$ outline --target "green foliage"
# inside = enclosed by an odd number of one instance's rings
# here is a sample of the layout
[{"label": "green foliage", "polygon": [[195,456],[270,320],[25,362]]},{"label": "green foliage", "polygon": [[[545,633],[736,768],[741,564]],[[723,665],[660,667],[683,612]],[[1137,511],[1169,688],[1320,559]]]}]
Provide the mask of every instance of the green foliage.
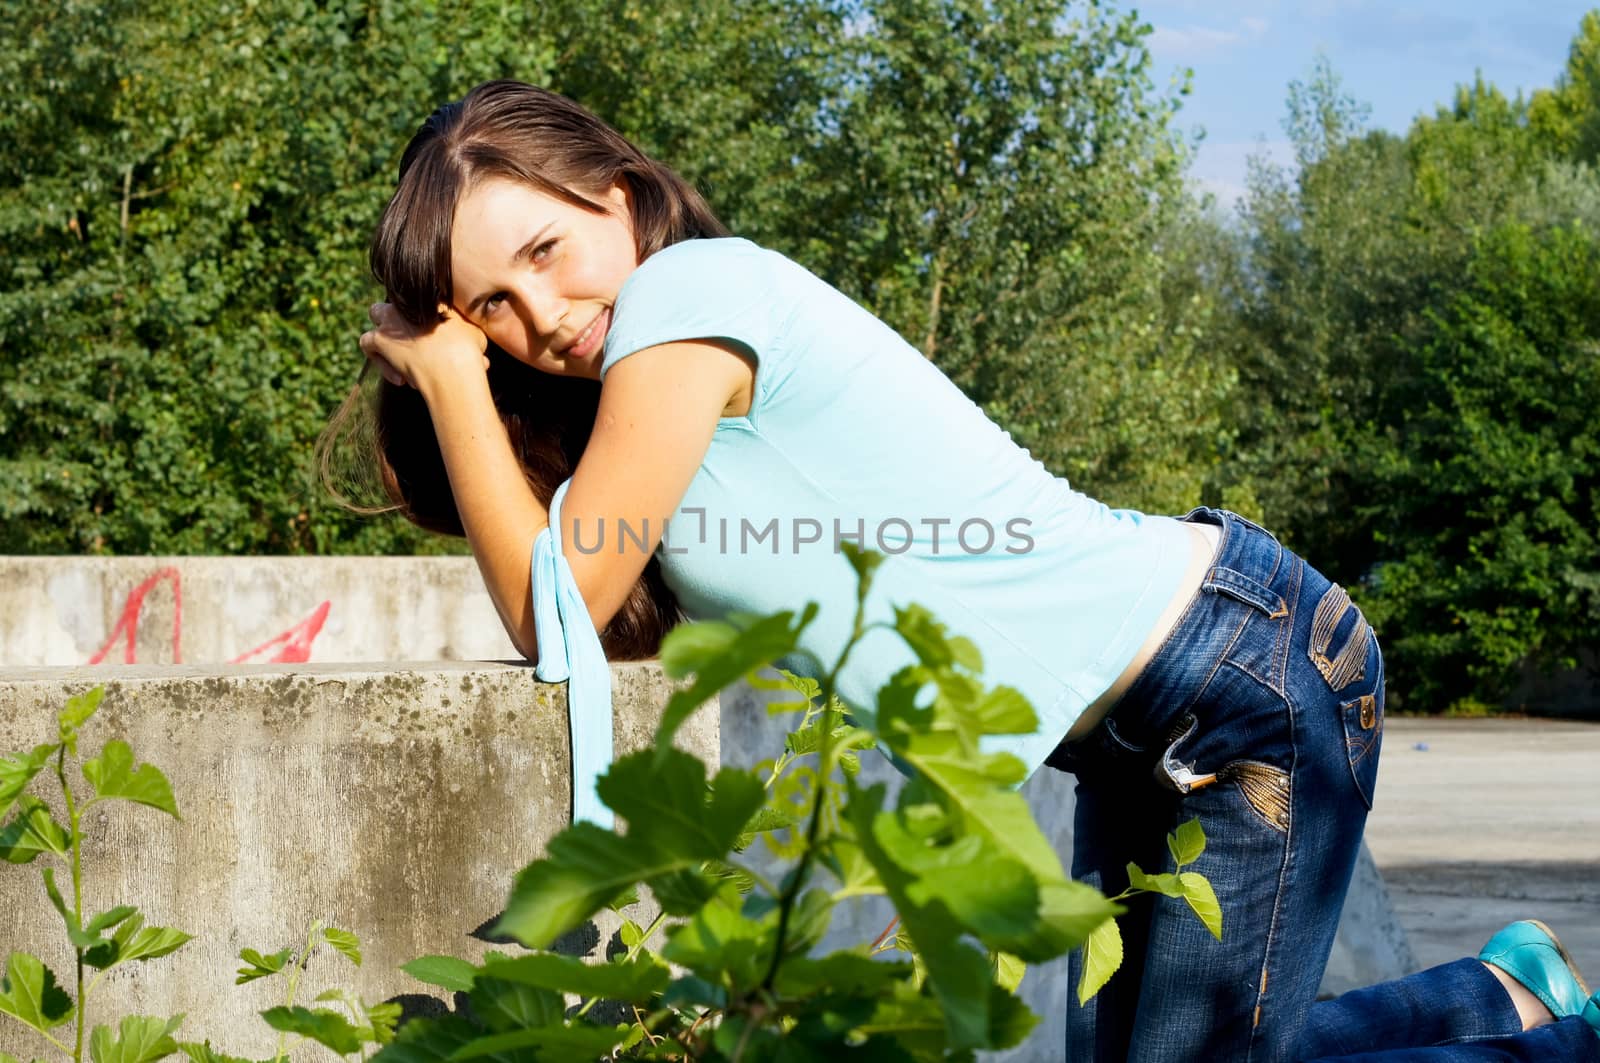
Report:
[{"label": "green foliage", "polygon": [[1125,502],[1173,509],[1187,503],[1220,421],[1228,381],[1190,336],[1161,330],[1161,234],[1181,195],[1182,149],[1167,129],[1183,85],[1162,92],[1150,84],[1146,26],[1134,15],[1071,0],[674,0],[557,0],[539,5],[401,0],[381,5],[174,0],[153,11],[130,0],[69,0],[12,11],[0,75],[14,89],[0,105],[0,238],[0,344],[9,370],[0,386],[0,551],[15,553],[429,552],[442,545],[395,520],[372,522],[338,511],[310,481],[310,444],[361,364],[354,342],[374,297],[364,253],[405,141],[432,109],[492,76],[537,81],[584,102],[703,188],[736,231],[793,254],[896,326],[1051,466]]},{"label": "green foliage", "polygon": [[[84,812],[100,800],[120,799],[146,805],[179,818],[169,783],[160,769],[146,763],[135,768],[132,749],[119,739],[106,742],[100,756],[79,761],[79,734],[100,706],[104,691],[98,688],[70,699],[57,718],[58,741],[0,758],[0,817],[15,812],[0,830],[0,856],[12,863],[28,863],[39,857],[58,857],[69,871],[70,900],[56,883],[56,866],[45,866],[41,875],[47,897],[61,917],[75,957],[75,999],[40,960],[26,953],[11,952],[0,990],[0,1011],[33,1029],[75,1063],[82,1063],[86,1031],[94,1063],[152,1063],[180,1049],[171,1036],[183,1019],[124,1016],[115,1031],[105,1025],[87,1029],[88,1004],[101,978],[114,967],[137,961],[146,962],[173,953],[191,938],[188,934],[171,928],[149,927],[134,907],[121,904],[86,920],[83,906],[82,827]],[[58,823],[45,801],[27,790],[51,763],[67,820]],[[75,765],[95,796],[83,802],[83,791],[69,780],[68,763]],[[73,1022],[74,1042],[70,1046],[49,1031]]]},{"label": "green foliage", "polygon": [[181,1024],[183,1016],[165,1020],[130,1015],[122,1020],[115,1036],[109,1027],[97,1027],[91,1038],[91,1055],[94,1063],[152,1063],[176,1052],[179,1047],[171,1036]]},{"label": "green foliage", "polygon": [[1291,93],[1289,126],[1300,167],[1296,173],[1258,165],[1239,229],[1201,229],[1190,238],[1216,252],[1208,272],[1175,288],[1211,299],[1210,338],[1239,371],[1238,419],[1206,486],[1209,501],[1243,502],[1299,552],[1348,588],[1374,623],[1385,646],[1391,705],[1415,711],[1507,704],[1530,669],[1579,667],[1599,624],[1600,546],[1596,544],[1595,433],[1591,426],[1600,328],[1592,276],[1600,244],[1600,201],[1584,129],[1600,129],[1595,59],[1600,53],[1600,17],[1585,16],[1566,72],[1552,90],[1513,100],[1479,77],[1401,137],[1362,130],[1363,112],[1325,63]]},{"label": "green foliage", "polygon": [[[1142,893],[1153,893],[1184,900],[1216,940],[1222,940],[1222,912],[1211,883],[1198,872],[1181,870],[1184,866],[1194,863],[1205,851],[1205,834],[1198,819],[1190,819],[1167,836],[1168,849],[1173,858],[1175,872],[1148,874],[1131,862],[1126,868],[1130,886],[1111,900],[1117,901]],[[1115,921],[1109,918],[1095,926],[1084,946],[1084,957],[1077,993],[1080,1005],[1085,1003],[1097,993],[1121,965],[1124,955],[1120,931]]]},{"label": "green foliage", "polygon": [[[648,929],[623,920],[620,953],[597,965],[542,951],[516,957],[492,954],[479,965],[432,955],[405,967],[421,980],[466,995],[471,1008],[448,1018],[415,1020],[378,1054],[382,1062],[489,1056],[562,1060],[612,1051],[612,1058],[729,1060],[779,1058],[890,1060],[962,1059],[1019,1043],[1037,1021],[1015,995],[1026,968],[1089,941],[1097,989],[1121,961],[1114,900],[1068,878],[1016,789],[1024,768],[1013,756],[982,751],[985,737],[1031,731],[1037,722],[1030,706],[1017,692],[983,685],[978,650],[916,605],[897,609],[892,627],[917,658],[880,690],[870,727],[846,721],[833,691],[843,662],[866,630],[864,605],[879,557],[845,546],[860,583],[852,635],[833,666],[816,665],[816,681],[787,675],[781,684],[804,699],[787,706],[799,716],[782,755],[755,773],[725,767],[709,781],[703,763],[670,745],[675,729],[723,685],[780,655],[805,658],[795,639],[815,610],[680,628],[665,658],[676,675],[691,679],[658,729],[656,747],[621,758],[598,783],[599,794],[627,827],[620,837],[582,822],[563,831],[518,877],[498,929],[537,951],[607,907],[631,901],[647,886],[663,913]],[[1220,910],[1205,878],[1184,868],[1205,849],[1198,823],[1189,823],[1169,839],[1177,872],[1144,877],[1121,896],[1151,890],[1185,898],[1212,932],[1221,935]],[[867,893],[891,899],[901,928],[892,940],[816,955],[838,901]],[[913,772],[893,803],[882,785],[862,786],[849,766],[857,750],[879,744]],[[791,862],[774,882],[745,863],[740,852],[758,837]],[[569,1012],[563,996],[583,1001]]]},{"label": "green foliage", "polygon": [[[393,1042],[401,1015],[400,1004],[386,1002],[371,1004],[344,989],[330,988],[317,995],[313,1003],[339,1005],[308,1008],[296,1003],[307,963],[318,947],[325,944],[358,968],[363,963],[359,938],[349,931],[314,922],[300,951],[289,947],[268,955],[250,947],[241,950],[238,957],[246,964],[237,970],[236,985],[281,976],[284,983],[284,1002],[260,1013],[267,1025],[280,1033],[272,1063],[281,1063],[303,1040],[318,1044],[340,1056],[365,1054],[368,1046],[382,1046]],[[229,1063],[231,1057],[218,1056],[207,1043],[203,1045],[186,1044],[181,1046],[194,1063]]]}]

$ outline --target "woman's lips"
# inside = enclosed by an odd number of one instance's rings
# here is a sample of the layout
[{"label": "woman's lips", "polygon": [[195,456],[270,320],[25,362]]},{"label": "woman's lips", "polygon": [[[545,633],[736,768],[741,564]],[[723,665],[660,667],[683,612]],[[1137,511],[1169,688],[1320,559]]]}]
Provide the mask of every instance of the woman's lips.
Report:
[{"label": "woman's lips", "polygon": [[575,339],[563,353],[565,357],[580,359],[589,357],[602,347],[606,332],[609,325],[610,310],[608,308],[601,311],[593,320]]}]

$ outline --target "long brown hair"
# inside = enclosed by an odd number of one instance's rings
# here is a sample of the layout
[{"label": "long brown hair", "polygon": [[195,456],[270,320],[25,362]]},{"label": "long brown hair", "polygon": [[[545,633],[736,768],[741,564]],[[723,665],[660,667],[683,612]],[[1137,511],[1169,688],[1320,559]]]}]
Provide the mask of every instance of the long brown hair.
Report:
[{"label": "long brown hair", "polygon": [[[370,247],[371,271],[401,315],[416,327],[439,322],[438,305],[452,303],[450,234],[458,201],[475,184],[491,176],[513,180],[587,210],[605,210],[596,197],[617,183],[627,187],[639,260],[678,241],[728,234],[700,195],[679,176],[644,153],[586,109],[565,97],[515,81],[492,81],[434,112],[411,139],[400,162],[398,185],[379,222]],[[427,406],[417,392],[380,381],[375,400],[367,399],[360,378],[318,440],[322,482],[341,503],[365,512],[396,509],[418,526],[441,534],[464,535]],[[546,375],[516,360],[490,343],[488,379],[495,405],[534,495],[547,507],[556,489],[575,469],[589,438],[598,405],[599,385],[592,381]],[[610,658],[631,659],[652,656],[679,611],[654,557],[601,637]],[[335,454],[342,440],[360,436],[360,419],[370,417],[371,444],[363,448],[391,505],[362,508],[341,489]]]}]

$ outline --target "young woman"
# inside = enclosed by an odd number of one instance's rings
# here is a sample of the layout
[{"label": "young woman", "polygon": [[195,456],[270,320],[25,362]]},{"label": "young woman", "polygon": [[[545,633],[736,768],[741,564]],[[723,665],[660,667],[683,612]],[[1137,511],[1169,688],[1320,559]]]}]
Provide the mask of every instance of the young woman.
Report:
[{"label": "young woman", "polygon": [[[1293,1059],[1330,948],[1372,795],[1383,721],[1383,660],[1371,629],[1348,596],[1251,522],[1205,508],[1179,520],[1108,509],[1049,474],[889,327],[793,262],[727,234],[694,189],[573,102],[527,85],[494,81],[436,112],[412,140],[372,245],[373,273],[388,292],[360,346],[385,379],[377,405],[377,461],[390,496],[412,521],[467,537],[512,642],[531,659],[555,630],[537,621],[529,558],[560,504],[556,547],[610,656],[649,656],[679,609],[693,618],[822,604],[805,644],[823,661],[835,658],[852,620],[854,578],[839,549],[845,539],[885,552],[868,620],[915,600],[980,648],[987,680],[1019,688],[1040,715],[1038,732],[996,746],[1079,775],[1074,875],[1115,893],[1130,859],[1149,869],[1168,860],[1163,837],[1179,820],[1199,816],[1209,839],[1202,866],[1232,917],[1219,945],[1181,905],[1153,901],[1126,922],[1126,969],[1069,1023],[1072,1059]],[[840,694],[863,713],[879,685],[911,658],[895,636],[877,630],[855,649]],[[337,421],[357,415],[354,394]]]}]

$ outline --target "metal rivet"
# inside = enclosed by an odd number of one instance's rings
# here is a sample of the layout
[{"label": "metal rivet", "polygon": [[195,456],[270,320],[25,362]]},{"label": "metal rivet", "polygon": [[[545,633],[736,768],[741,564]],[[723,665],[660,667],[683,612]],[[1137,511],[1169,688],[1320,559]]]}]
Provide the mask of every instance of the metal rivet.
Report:
[{"label": "metal rivet", "polygon": [[1374,695],[1364,695],[1360,702],[1360,722],[1363,729],[1370,730],[1374,725],[1376,717],[1376,700]]}]

